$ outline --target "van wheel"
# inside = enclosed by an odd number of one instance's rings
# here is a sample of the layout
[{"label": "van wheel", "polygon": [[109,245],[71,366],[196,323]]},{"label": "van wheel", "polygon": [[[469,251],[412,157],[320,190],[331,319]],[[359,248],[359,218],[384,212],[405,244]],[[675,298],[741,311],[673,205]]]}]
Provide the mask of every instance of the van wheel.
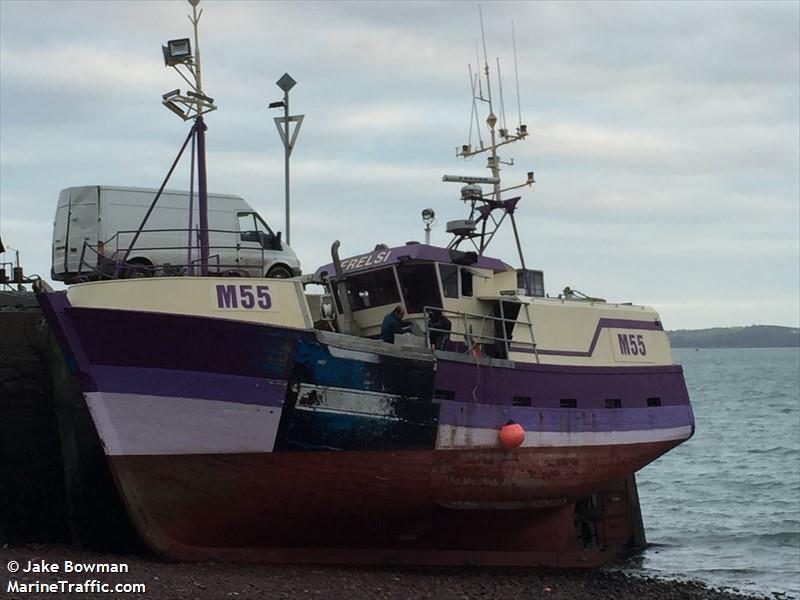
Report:
[{"label": "van wheel", "polygon": [[286,266],[282,265],[277,265],[268,270],[266,277],[269,278],[276,278],[280,279],[292,277],[292,273]]}]

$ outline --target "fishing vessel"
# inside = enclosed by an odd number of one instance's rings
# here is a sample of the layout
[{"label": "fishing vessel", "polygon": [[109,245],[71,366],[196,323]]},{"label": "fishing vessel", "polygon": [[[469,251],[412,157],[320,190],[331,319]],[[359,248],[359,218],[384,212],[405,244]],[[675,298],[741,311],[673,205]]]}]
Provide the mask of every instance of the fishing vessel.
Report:
[{"label": "fishing vessel", "polygon": [[[453,238],[447,248],[420,242],[391,247],[381,244],[361,254],[340,258],[338,241],[332,245],[331,262],[308,275],[281,279],[235,277],[213,266],[202,214],[206,196],[205,167],[198,167],[200,265],[78,283],[59,293],[39,284],[39,302],[86,401],[120,493],[138,533],[153,551],[165,559],[374,563],[592,566],[604,563],[635,536],[639,515],[633,473],[693,435],[694,421],[681,367],[675,364],[658,314],[653,308],[586,297],[567,289],[556,298],[545,295],[543,272],[526,268],[515,216],[520,200],[507,192],[534,184],[533,172],[520,185],[502,188],[498,149],[529,136],[521,121],[512,133],[493,114],[488,64],[485,60],[486,97],[490,142],[460,147],[460,156],[486,154],[490,176],[445,176],[445,181],[459,183],[468,218],[447,223]],[[199,51],[184,58],[198,75],[192,95],[165,95],[164,102],[182,101],[193,124],[190,134],[200,164],[204,159],[204,114],[214,109],[199,82]],[[507,219],[512,226],[522,268],[487,255],[487,246]],[[398,306],[404,310],[398,325],[408,331],[387,337],[385,321]],[[195,37],[197,43],[197,0],[193,0]],[[122,259],[114,274],[130,273]]]}]

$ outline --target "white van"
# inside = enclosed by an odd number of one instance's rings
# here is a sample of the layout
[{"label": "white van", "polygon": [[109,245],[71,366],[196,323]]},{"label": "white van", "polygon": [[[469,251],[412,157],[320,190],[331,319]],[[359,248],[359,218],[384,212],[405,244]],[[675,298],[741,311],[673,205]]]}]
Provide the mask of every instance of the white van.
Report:
[{"label": "white van", "polygon": [[[124,264],[120,264],[157,192],[156,189],[98,186],[68,187],[60,192],[54,224],[51,277],[68,283],[110,275],[133,276],[199,274],[199,232],[198,201],[196,191],[193,202],[191,234],[190,229],[190,201],[188,192],[164,190]],[[280,231],[276,235],[259,215],[243,198],[232,195],[208,194],[209,274],[262,277],[289,277],[300,274],[300,264],[293,250],[281,240]]]}]

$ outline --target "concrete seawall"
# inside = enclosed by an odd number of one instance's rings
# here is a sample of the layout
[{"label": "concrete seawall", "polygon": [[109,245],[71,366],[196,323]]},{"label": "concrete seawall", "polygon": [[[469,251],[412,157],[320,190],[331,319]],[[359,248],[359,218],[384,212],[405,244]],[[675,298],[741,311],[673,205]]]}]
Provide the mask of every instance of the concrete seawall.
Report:
[{"label": "concrete seawall", "polygon": [[70,375],[38,307],[34,294],[19,292],[0,292],[0,544],[49,543],[73,541],[84,547],[97,550],[126,550],[135,546],[133,532],[116,491],[98,438],[83,400]]},{"label": "concrete seawall", "polygon": [[49,333],[32,294],[2,293],[0,297],[0,538],[6,543],[66,541],[70,536],[67,522],[63,466],[49,370]]}]

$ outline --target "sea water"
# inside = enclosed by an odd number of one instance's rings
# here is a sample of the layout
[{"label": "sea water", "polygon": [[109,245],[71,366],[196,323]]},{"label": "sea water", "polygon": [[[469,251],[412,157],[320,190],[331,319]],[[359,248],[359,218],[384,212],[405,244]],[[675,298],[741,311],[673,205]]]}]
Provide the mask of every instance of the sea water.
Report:
[{"label": "sea water", "polygon": [[757,594],[800,599],[800,348],[772,349],[674,349],[675,362],[683,365],[687,386],[696,419],[695,436],[636,474],[647,538],[652,545],[629,563],[629,569],[652,575],[688,577],[719,587],[730,587]]}]

